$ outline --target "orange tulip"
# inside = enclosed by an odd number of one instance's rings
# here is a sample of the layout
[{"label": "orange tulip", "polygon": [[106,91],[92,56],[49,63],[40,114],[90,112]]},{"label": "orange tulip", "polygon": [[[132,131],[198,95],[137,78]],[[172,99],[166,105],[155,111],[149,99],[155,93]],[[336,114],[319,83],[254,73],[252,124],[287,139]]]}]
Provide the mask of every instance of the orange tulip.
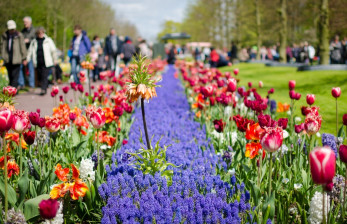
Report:
[{"label": "orange tulip", "polygon": [[12,178],[10,177],[14,174],[19,175],[19,171],[20,172],[18,164],[15,164],[17,163],[13,160],[10,160],[9,162],[8,160],[7,167],[8,178]]},{"label": "orange tulip", "polygon": [[61,164],[57,164],[55,172],[56,176],[57,174],[58,179],[64,182],[68,181],[67,180],[67,176],[70,171],[70,169],[68,168],[64,168],[63,170]]}]

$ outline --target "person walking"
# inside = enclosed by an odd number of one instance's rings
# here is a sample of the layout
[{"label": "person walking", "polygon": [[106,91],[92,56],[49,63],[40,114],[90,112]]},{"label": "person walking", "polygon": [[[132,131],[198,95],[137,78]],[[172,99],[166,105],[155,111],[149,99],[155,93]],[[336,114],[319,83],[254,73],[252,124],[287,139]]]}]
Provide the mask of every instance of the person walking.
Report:
[{"label": "person walking", "polygon": [[[21,64],[19,77],[18,81],[18,84],[21,88],[25,86],[25,77],[27,73],[27,70],[29,74],[28,81],[29,86],[31,89],[35,88],[35,74],[34,67],[32,61],[28,61],[27,67],[22,65]],[[29,16],[27,16],[23,18],[24,27],[21,31],[24,37],[24,41],[27,49],[27,51],[29,47],[32,40],[35,39],[35,29],[32,25],[32,18]]]},{"label": "person walking", "polygon": [[52,39],[45,34],[45,30],[42,26],[36,29],[36,37],[31,43],[28,52],[27,60],[32,62],[37,72],[39,79],[41,83],[41,91],[40,95],[44,95],[47,93],[48,81],[48,76],[51,70],[51,68],[57,64],[57,60],[56,47]]},{"label": "person walking", "polygon": [[335,41],[331,42],[330,47],[331,54],[330,55],[331,60],[331,64],[339,64],[341,63],[342,55],[342,45],[340,41],[339,42],[339,37],[340,36],[336,35],[334,40]]},{"label": "person walking", "polygon": [[236,59],[237,61],[238,55],[238,51],[236,43],[233,41],[232,40],[231,45],[230,58],[230,62],[235,63]]},{"label": "person walking", "polygon": [[151,58],[152,56],[152,51],[148,46],[145,39],[142,39],[138,46],[139,52],[138,50],[137,54],[140,54],[147,57],[147,58]]},{"label": "person walking", "polygon": [[104,49],[105,55],[105,59],[108,63],[108,68],[114,71],[116,70],[117,64],[117,57],[120,55],[122,46],[122,42],[119,38],[116,33],[116,30],[113,28],[110,29],[110,34],[106,37],[105,42],[105,51]]},{"label": "person walking", "polygon": [[136,52],[135,46],[132,43],[132,41],[130,37],[126,36],[125,38],[125,42],[122,46],[121,53],[121,57],[123,60],[125,65],[128,66],[128,65],[131,60],[133,56]]},{"label": "person walking", "polygon": [[24,36],[16,30],[16,22],[10,19],[7,23],[7,30],[2,34],[1,41],[2,44],[1,49],[1,54],[5,64],[8,73],[9,81],[9,85],[13,87],[18,88],[18,81],[20,70],[21,64],[27,65],[26,57],[27,55],[27,51],[24,40]]},{"label": "person walking", "polygon": [[74,34],[73,38],[71,42],[71,46],[70,48],[72,52],[72,55],[70,59],[71,65],[71,74],[73,77],[74,81],[76,84],[80,84],[80,81],[78,75],[79,70],[80,66],[80,63],[84,61],[86,54],[88,54],[91,50],[91,43],[87,35],[86,31],[82,30],[81,26],[79,25],[75,25],[74,30]]}]

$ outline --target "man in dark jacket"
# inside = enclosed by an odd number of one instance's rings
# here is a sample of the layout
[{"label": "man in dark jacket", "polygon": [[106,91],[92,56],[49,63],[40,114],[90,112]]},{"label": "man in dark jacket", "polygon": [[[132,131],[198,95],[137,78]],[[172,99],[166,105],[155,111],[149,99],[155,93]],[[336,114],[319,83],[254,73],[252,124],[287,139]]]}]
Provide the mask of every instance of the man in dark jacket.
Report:
[{"label": "man in dark jacket", "polygon": [[27,64],[26,58],[27,54],[27,50],[24,42],[24,38],[22,34],[16,30],[16,24],[13,20],[9,20],[7,23],[8,30],[2,34],[1,41],[2,44],[1,49],[1,54],[5,64],[8,73],[9,81],[10,81],[9,85],[16,88],[18,87],[18,80],[20,67],[22,63],[25,65]]},{"label": "man in dark jacket", "polygon": [[[26,67],[25,69],[25,66],[21,65],[19,77],[18,82],[18,84],[20,87],[24,87],[25,83],[25,77],[26,69],[27,67],[27,69],[29,73],[29,78],[28,80],[30,88],[34,88],[35,86],[35,73],[33,63],[32,61],[29,61]],[[31,17],[27,16],[23,18],[24,27],[22,33],[24,37],[24,41],[27,49],[27,51],[29,47],[32,40],[35,39],[35,30],[33,26],[32,25],[32,21]]]},{"label": "man in dark jacket", "polygon": [[78,68],[80,64],[80,63],[84,61],[86,54],[90,53],[91,47],[91,43],[85,31],[83,31],[80,25],[75,25],[74,30],[74,34],[73,38],[71,42],[70,49],[72,51],[72,55],[70,59],[71,65],[71,75],[73,76],[74,80],[75,83],[80,84],[80,81],[78,75]]},{"label": "man in dark jacket", "polygon": [[121,54],[121,58],[123,59],[125,65],[127,66],[132,59],[133,56],[136,52],[135,46],[132,43],[132,41],[130,37],[126,36],[125,38],[125,42],[122,46]]},{"label": "man in dark jacket", "polygon": [[121,40],[119,38],[116,33],[116,30],[113,28],[110,29],[110,34],[106,37],[105,42],[105,59],[108,63],[108,68],[112,70],[116,70],[117,62],[117,58],[118,56],[121,52],[122,44],[123,44]]},{"label": "man in dark jacket", "polygon": [[238,50],[236,45],[234,41],[232,41],[231,46],[232,44],[231,48],[230,57],[230,62],[234,63],[235,61],[236,59],[237,61],[237,56],[238,52],[237,52]]}]

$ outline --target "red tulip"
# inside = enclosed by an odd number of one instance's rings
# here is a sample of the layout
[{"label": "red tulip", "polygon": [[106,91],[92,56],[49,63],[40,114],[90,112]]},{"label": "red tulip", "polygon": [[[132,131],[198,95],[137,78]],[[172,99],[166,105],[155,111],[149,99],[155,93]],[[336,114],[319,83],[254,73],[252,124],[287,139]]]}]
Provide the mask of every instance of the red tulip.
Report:
[{"label": "red tulip", "polygon": [[53,199],[49,199],[47,200],[42,200],[39,204],[39,210],[40,214],[43,219],[51,219],[55,218],[56,215],[60,206],[60,204],[57,200]]},{"label": "red tulip", "polygon": [[310,159],[310,163],[312,179],[313,179],[314,183],[319,184],[326,185],[331,183],[335,175],[336,158],[334,153],[331,149],[330,147],[326,146],[322,147],[317,147],[311,152],[309,157]]},{"label": "red tulip", "polygon": [[239,71],[238,67],[237,69],[236,67],[233,71],[234,75],[238,75]]},{"label": "red tulip", "polygon": [[289,85],[289,89],[292,90],[294,90],[296,85],[296,81],[294,80],[290,80],[288,84]]},{"label": "red tulip", "polygon": [[63,96],[61,94],[59,97],[60,102],[63,102]]},{"label": "red tulip", "polygon": [[70,112],[69,114],[69,118],[72,122],[73,121],[75,120],[77,116],[76,113],[72,112]]},{"label": "red tulip", "polygon": [[59,87],[57,86],[53,86],[52,89],[52,93],[53,91],[54,95],[57,95],[59,92]]},{"label": "red tulip", "polygon": [[40,116],[40,110],[39,107],[36,111]]},{"label": "red tulip", "polygon": [[12,128],[15,132],[20,133],[24,132],[25,130],[30,128],[30,122],[29,118],[28,113],[22,110],[18,110],[13,113],[13,121]]},{"label": "red tulip", "polygon": [[57,132],[59,130],[60,126],[60,122],[59,118],[55,117],[47,117],[49,116],[45,117],[45,125],[46,129],[50,132]]},{"label": "red tulip", "polygon": [[261,140],[260,142],[264,150],[265,150],[268,152],[274,152],[278,150],[281,146],[283,142],[283,132],[282,128],[278,127],[265,127],[264,130],[265,130],[261,135]]},{"label": "red tulip", "polygon": [[52,90],[50,94],[52,98],[56,96]]},{"label": "red tulip", "polygon": [[13,117],[12,113],[9,109],[5,108],[0,108],[0,134],[4,132],[6,132],[10,129],[11,129],[13,122]]},{"label": "red tulip", "polygon": [[228,79],[227,83],[228,91],[233,92],[235,92],[237,87],[237,83],[236,79],[232,78],[230,79]]},{"label": "red tulip", "polygon": [[259,88],[263,88],[263,82],[261,81],[259,81]]},{"label": "red tulip", "polygon": [[301,96],[301,94],[299,93],[295,93],[295,100],[300,100]]},{"label": "red tulip", "polygon": [[214,126],[217,132],[223,132],[224,128],[226,124],[227,123],[223,122],[223,119],[219,119],[221,120],[214,120],[214,122],[213,120]]},{"label": "red tulip", "polygon": [[77,89],[77,84],[75,82],[71,82],[70,85],[70,87],[76,91]]},{"label": "red tulip", "polygon": [[220,79],[218,79],[217,82],[218,87],[223,87],[225,83],[224,84],[224,80]]},{"label": "red tulip", "polygon": [[248,87],[251,88],[252,86],[252,82],[248,82]]},{"label": "red tulip", "polygon": [[29,117],[29,119],[32,124],[33,125],[37,125],[39,124],[40,114],[37,112],[30,112]]},{"label": "red tulip", "polygon": [[213,95],[213,91],[214,89],[212,85],[208,86],[206,86],[201,88],[201,93],[205,96],[203,97],[207,98]]},{"label": "red tulip", "polygon": [[84,88],[83,85],[79,84],[77,86],[78,92],[79,90],[82,94],[84,92]]},{"label": "red tulip", "polygon": [[45,118],[39,118],[39,121],[38,126],[41,128],[45,127],[45,126],[46,121]]},{"label": "red tulip", "polygon": [[315,100],[315,95],[313,94],[307,94],[306,98],[307,104],[311,105],[314,104]]},{"label": "red tulip", "polygon": [[344,114],[343,117],[343,123],[346,127],[347,125],[347,114]]},{"label": "red tulip", "polygon": [[116,107],[113,109],[114,116],[115,115],[119,117],[122,116],[123,112],[124,112],[122,107],[118,106],[114,106]]},{"label": "red tulip", "polygon": [[3,94],[7,96],[12,97],[16,95],[17,93],[17,89],[11,86],[5,86],[7,87],[3,87]]},{"label": "red tulip", "polygon": [[296,96],[296,94],[294,90],[290,90],[289,93],[290,98],[294,100]]},{"label": "red tulip", "polygon": [[70,88],[68,87],[70,86],[66,86],[62,88],[62,89],[65,94],[67,94]]},{"label": "red tulip", "polygon": [[287,128],[288,122],[288,118],[280,118],[278,121],[278,126],[282,128],[283,130]]},{"label": "red tulip", "polygon": [[91,106],[86,109],[86,115],[89,121],[90,121],[94,128],[98,129],[104,126],[106,119],[104,111],[100,107],[98,108],[93,107],[95,106]]},{"label": "red tulip", "polygon": [[214,106],[215,104],[215,98],[214,97],[210,97],[209,99],[210,103],[210,106]]},{"label": "red tulip", "polygon": [[339,149],[339,154],[341,161],[347,164],[347,145],[341,145]]},{"label": "red tulip", "polygon": [[33,144],[35,140],[36,132],[34,131],[26,131],[28,132],[24,132],[23,134],[25,142],[29,145],[32,145]]},{"label": "red tulip", "polygon": [[85,96],[88,97],[89,95],[89,93],[87,92],[85,92]]},{"label": "red tulip", "polygon": [[336,98],[340,97],[341,93],[341,91],[340,87],[336,87],[332,88],[332,91],[331,92],[333,97]]},{"label": "red tulip", "polygon": [[128,142],[129,141],[125,139],[122,141],[122,145],[126,145]]},{"label": "red tulip", "polygon": [[124,110],[128,113],[132,113],[133,109],[134,108],[130,105],[126,104],[123,105]]},{"label": "red tulip", "polygon": [[305,128],[305,126],[303,122],[302,124],[296,125],[295,126],[295,132],[298,134],[302,132]]},{"label": "red tulip", "polygon": [[271,88],[268,92],[268,94],[273,94],[274,92],[274,88]]}]

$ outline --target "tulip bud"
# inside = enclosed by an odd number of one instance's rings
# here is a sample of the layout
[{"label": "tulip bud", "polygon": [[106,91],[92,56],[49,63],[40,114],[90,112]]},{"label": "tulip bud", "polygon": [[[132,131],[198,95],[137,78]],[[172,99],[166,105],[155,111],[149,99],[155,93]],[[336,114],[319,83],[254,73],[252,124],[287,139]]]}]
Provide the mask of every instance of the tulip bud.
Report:
[{"label": "tulip bud", "polygon": [[305,123],[301,123],[303,124],[295,125],[295,131],[298,135],[300,133],[305,129],[304,124]]},{"label": "tulip bud", "polygon": [[52,89],[52,93],[53,91],[54,95],[57,95],[59,92],[59,87],[57,86],[53,86]]},{"label": "tulip bud", "polygon": [[341,161],[347,164],[347,145],[341,145],[339,149],[339,154]]},{"label": "tulip bud", "polygon": [[36,132],[34,131],[26,131],[28,132],[24,132],[23,135],[25,141],[28,145],[32,145],[33,144],[35,140]]},{"label": "tulip bud", "polygon": [[301,96],[301,94],[299,93],[295,93],[295,100],[300,100]]},{"label": "tulip bud", "polygon": [[49,199],[47,200],[42,200],[39,204],[39,210],[40,214],[43,219],[51,219],[55,218],[56,215],[60,206],[60,204],[57,200],[53,199]]},{"label": "tulip bud", "polygon": [[88,97],[89,95],[89,93],[87,92],[85,92],[85,96]]},{"label": "tulip bud", "polygon": [[39,121],[38,126],[41,128],[45,127],[45,118],[40,118]]},{"label": "tulip bud", "polygon": [[62,88],[63,92],[66,94],[67,94],[69,90],[69,86],[66,86]]},{"label": "tulip bud", "polygon": [[214,120],[213,123],[216,130],[216,131],[220,133],[223,132],[224,128],[226,124],[227,123],[223,122],[223,119],[219,119],[221,120]]},{"label": "tulip bud", "polygon": [[331,192],[333,190],[334,184],[335,183],[331,182],[329,183],[324,186],[324,190],[328,192]]},{"label": "tulip bud", "polygon": [[63,102],[63,96],[61,94],[59,97],[60,102]]},{"label": "tulip bud", "polygon": [[82,94],[84,92],[84,88],[83,85],[79,84],[77,86],[78,92],[79,90]]},{"label": "tulip bud", "polygon": [[34,125],[38,125],[39,123],[40,116],[39,113],[35,112],[30,112],[29,117],[29,119],[33,126]]},{"label": "tulip bud", "polygon": [[128,142],[129,141],[125,139],[122,141],[122,145],[126,145]]},{"label": "tulip bud", "polygon": [[76,113],[72,112],[70,112],[69,114],[69,118],[72,122],[73,121],[75,120],[77,116]]},{"label": "tulip bud", "polygon": [[274,88],[271,88],[268,92],[268,94],[273,94],[274,92]]},{"label": "tulip bud", "polygon": [[296,96],[296,94],[294,90],[290,90],[289,93],[290,98],[294,100]]},{"label": "tulip bud", "polygon": [[40,110],[39,107],[36,111],[40,116]]},{"label": "tulip bud", "polygon": [[231,78],[233,79],[229,79],[227,83],[228,89],[228,91],[233,92],[235,92],[237,87],[237,83],[235,79]]},{"label": "tulip bud", "polygon": [[251,88],[252,86],[252,82],[248,82],[248,87]]},{"label": "tulip bud", "polygon": [[312,105],[315,101],[315,95],[313,94],[307,94],[306,98],[307,104]]},{"label": "tulip bud", "polygon": [[210,103],[210,106],[214,106],[215,104],[215,98],[214,97],[210,97],[209,99]]},{"label": "tulip bud", "polygon": [[292,90],[294,90],[296,85],[296,81],[294,80],[290,80],[288,84],[289,85],[289,89]]},{"label": "tulip bud", "polygon": [[326,185],[332,183],[332,181],[335,175],[336,162],[336,158],[334,153],[332,149],[329,147],[326,146],[322,147],[317,147],[312,151],[310,153],[310,157],[309,155],[310,161],[311,172],[312,178],[314,183],[319,184]]},{"label": "tulip bud", "polygon": [[336,98],[340,97],[341,93],[341,91],[340,87],[336,87],[332,88],[332,91],[331,92],[333,97]]},{"label": "tulip bud", "polygon": [[343,123],[346,127],[347,125],[347,114],[344,114],[343,117]]},{"label": "tulip bud", "polygon": [[239,69],[237,68],[233,70],[234,75],[238,75],[239,71]]},{"label": "tulip bud", "polygon": [[263,88],[263,82],[261,81],[259,81],[259,88]]}]

